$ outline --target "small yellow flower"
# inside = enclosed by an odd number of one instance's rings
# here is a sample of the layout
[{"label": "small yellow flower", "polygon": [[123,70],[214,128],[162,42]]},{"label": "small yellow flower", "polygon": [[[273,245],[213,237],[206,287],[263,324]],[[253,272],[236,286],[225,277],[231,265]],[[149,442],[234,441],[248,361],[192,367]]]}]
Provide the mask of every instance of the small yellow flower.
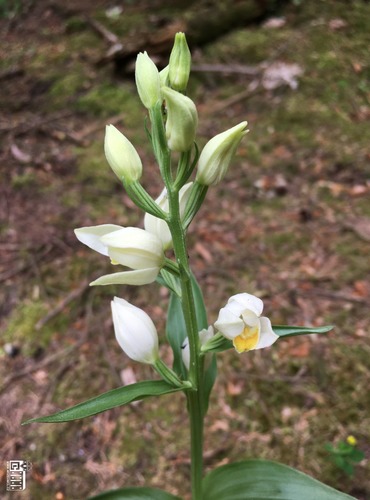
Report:
[{"label": "small yellow flower", "polygon": [[346,440],[348,444],[350,444],[352,446],[356,446],[357,444],[357,440],[353,435],[349,435]]}]

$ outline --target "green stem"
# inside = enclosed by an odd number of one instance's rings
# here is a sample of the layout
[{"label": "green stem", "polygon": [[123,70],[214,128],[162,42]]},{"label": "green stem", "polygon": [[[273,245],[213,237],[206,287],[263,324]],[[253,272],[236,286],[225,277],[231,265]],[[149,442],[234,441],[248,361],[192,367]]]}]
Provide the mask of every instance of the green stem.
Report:
[{"label": "green stem", "polygon": [[189,340],[190,357],[189,376],[189,380],[193,388],[187,392],[190,421],[191,447],[191,470],[192,496],[193,500],[201,500],[202,494],[203,452],[203,430],[204,416],[203,411],[202,362],[200,356],[200,346],[199,337],[193,292],[190,276],[191,276],[185,239],[185,232],[183,228],[180,216],[179,198],[177,189],[172,189],[168,191],[169,195],[170,219],[169,224],[173,241],[174,251],[179,268],[182,294],[182,308]]}]

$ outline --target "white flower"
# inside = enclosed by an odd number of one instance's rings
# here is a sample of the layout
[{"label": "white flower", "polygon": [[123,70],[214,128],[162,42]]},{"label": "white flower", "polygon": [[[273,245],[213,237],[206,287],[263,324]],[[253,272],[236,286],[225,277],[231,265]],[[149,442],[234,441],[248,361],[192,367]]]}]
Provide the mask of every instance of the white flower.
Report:
[{"label": "white flower", "polygon": [[225,337],[233,341],[233,345],[239,353],[251,350],[264,348],[270,346],[278,339],[278,335],[273,332],[270,320],[266,317],[261,317],[263,309],[263,301],[257,297],[247,293],[241,293],[231,297],[225,307],[220,310],[218,318],[214,325],[217,330]]},{"label": "white flower", "polygon": [[146,52],[142,53],[139,53],[137,57],[135,71],[135,75],[137,90],[140,98],[142,102],[147,109],[154,107],[157,102],[161,98],[160,89],[160,78],[158,70],[154,62],[150,58]]},{"label": "white flower", "polygon": [[142,176],[142,162],[136,150],[129,140],[115,127],[112,125],[107,125],[106,129],[104,145],[105,155],[110,166],[120,180],[124,179],[129,182],[136,181]]},{"label": "white flower", "polygon": [[94,226],[75,229],[76,237],[84,244],[103,255],[110,257],[112,264],[120,264],[134,270],[121,272],[102,276],[90,284],[92,285],[126,284],[135,285],[140,285],[150,283],[154,281],[159,273],[165,259],[162,242],[156,235],[142,229],[131,227],[125,227],[109,224]]},{"label": "white flower", "polygon": [[[146,213],[144,219],[144,226],[146,230],[158,236],[161,240],[163,244],[163,248],[166,250],[172,247],[172,238],[167,222],[148,213]],[[180,189],[179,193],[180,215],[182,218],[187,201],[190,195],[190,191],[193,183],[191,182],[186,184]],[[160,208],[166,212],[170,211],[166,187],[165,187],[155,202],[160,206]]]},{"label": "white flower", "polygon": [[217,135],[207,142],[200,155],[196,179],[199,183],[207,186],[217,184],[223,179],[234,156],[237,148],[241,140],[246,133],[247,122],[245,121]]},{"label": "white flower", "polygon": [[158,338],[157,331],[150,317],[141,309],[118,297],[114,297],[114,299],[111,303],[113,322],[116,338],[120,346],[127,355],[133,360],[144,363],[153,364],[158,360]]},{"label": "white flower", "polygon": [[166,127],[166,134],[168,146],[172,151],[183,152],[190,150],[194,142],[198,121],[198,117],[196,107],[193,101],[188,97],[168,87],[162,87],[162,93],[166,101],[167,116]]},{"label": "white flower", "polygon": [[[190,361],[190,354],[189,341],[187,336],[183,343],[181,348],[182,350],[182,359],[185,366],[189,371]],[[209,326],[208,329],[204,329],[199,332],[200,342],[201,346],[206,344],[213,336],[214,335],[214,331],[213,326]]]}]

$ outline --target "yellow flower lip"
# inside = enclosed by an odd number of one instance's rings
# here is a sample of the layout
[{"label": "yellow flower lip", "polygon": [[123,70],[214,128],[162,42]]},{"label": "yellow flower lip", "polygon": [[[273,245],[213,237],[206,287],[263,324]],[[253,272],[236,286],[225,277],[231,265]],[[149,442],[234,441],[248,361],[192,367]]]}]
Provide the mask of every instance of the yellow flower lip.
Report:
[{"label": "yellow flower lip", "polygon": [[261,326],[257,325],[252,327],[248,326],[245,327],[242,333],[233,339],[233,344],[235,348],[238,353],[242,353],[250,350],[255,348],[258,343],[260,334],[260,327]]}]

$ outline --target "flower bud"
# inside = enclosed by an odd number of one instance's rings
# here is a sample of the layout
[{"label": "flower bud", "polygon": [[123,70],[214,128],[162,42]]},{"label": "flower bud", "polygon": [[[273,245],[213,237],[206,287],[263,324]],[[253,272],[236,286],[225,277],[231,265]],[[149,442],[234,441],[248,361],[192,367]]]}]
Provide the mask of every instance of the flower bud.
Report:
[{"label": "flower bud", "polygon": [[149,364],[154,364],[158,359],[158,337],[156,328],[151,319],[143,310],[118,297],[114,297],[114,299],[111,303],[113,322],[116,339],[123,350],[130,358],[136,361]]},{"label": "flower bud", "polygon": [[166,101],[167,114],[166,131],[168,146],[172,151],[185,152],[189,150],[193,144],[198,123],[198,117],[196,107],[191,99],[178,92],[167,87],[162,87],[162,93]]},{"label": "flower bud", "polygon": [[[150,214],[146,212],[144,219],[144,224],[145,230],[156,235],[162,242],[164,250],[166,250],[172,247],[172,237],[166,221]],[[180,216],[183,216],[186,204],[190,194],[193,183],[191,182],[184,185],[179,192],[179,196]],[[167,191],[165,187],[162,192],[155,201],[164,212],[169,212],[169,205]]]},{"label": "flower bud", "polygon": [[176,34],[173,49],[172,49],[169,61],[169,80],[171,88],[172,88],[180,92],[185,92],[190,74],[191,60],[191,54],[184,33],[180,32]]},{"label": "flower bud", "polygon": [[247,122],[244,121],[230,129],[213,137],[204,147],[200,156],[198,164],[198,169],[196,179],[200,184],[207,185],[215,185],[221,181],[225,175],[232,159],[241,140],[248,130],[246,130]]},{"label": "flower bud", "polygon": [[120,180],[124,178],[126,182],[131,182],[139,180],[142,174],[142,162],[136,150],[129,140],[115,127],[112,125],[107,125],[104,144],[105,155],[110,166]]},{"label": "flower bud", "polygon": [[160,82],[161,87],[168,86],[168,79],[169,71],[169,67],[168,65],[159,72]]},{"label": "flower bud", "polygon": [[135,71],[135,77],[138,94],[144,106],[148,109],[154,107],[157,102],[161,97],[160,90],[160,79],[158,69],[146,52],[142,53],[139,53],[137,57]]}]

